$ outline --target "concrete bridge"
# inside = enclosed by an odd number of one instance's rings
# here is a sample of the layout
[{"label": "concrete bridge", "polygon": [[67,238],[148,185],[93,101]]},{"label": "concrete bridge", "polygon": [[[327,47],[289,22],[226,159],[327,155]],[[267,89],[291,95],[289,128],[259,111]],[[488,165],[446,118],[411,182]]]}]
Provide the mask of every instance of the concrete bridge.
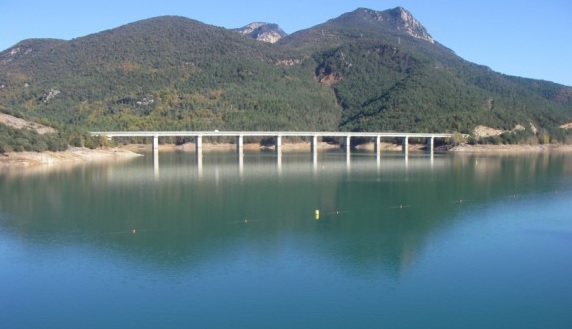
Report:
[{"label": "concrete bridge", "polygon": [[408,155],[409,138],[426,139],[428,150],[433,155],[435,138],[450,138],[454,135],[450,133],[415,133],[393,132],[305,132],[283,131],[216,131],[107,131],[91,132],[91,136],[102,136],[110,139],[116,137],[146,137],[153,138],[152,147],[154,152],[158,150],[159,140],[160,137],[195,137],[196,150],[199,160],[202,155],[202,141],[204,137],[236,137],[237,152],[239,156],[243,156],[243,149],[244,137],[275,137],[275,152],[280,156],[283,137],[311,137],[311,150],[315,160],[317,157],[318,137],[337,137],[345,139],[344,146],[347,155],[349,156],[350,152],[351,138],[371,138],[375,139],[375,152],[378,157],[380,156],[380,140],[383,138],[398,138],[402,139],[402,148],[403,154]]}]

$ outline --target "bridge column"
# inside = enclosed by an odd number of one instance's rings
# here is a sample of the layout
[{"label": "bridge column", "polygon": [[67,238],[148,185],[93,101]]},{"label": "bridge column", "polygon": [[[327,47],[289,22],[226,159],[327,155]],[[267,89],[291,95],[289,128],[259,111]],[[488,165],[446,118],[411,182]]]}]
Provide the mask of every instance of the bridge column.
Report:
[{"label": "bridge column", "polygon": [[153,137],[152,146],[153,161],[154,175],[155,179],[158,179],[159,175],[159,152],[158,135],[154,135]]},{"label": "bridge column", "polygon": [[402,149],[402,153],[407,156],[408,154],[408,143],[409,145],[408,138],[410,137],[406,136],[405,136],[403,140]]},{"label": "bridge column", "polygon": [[154,135],[153,138],[152,147],[152,151],[154,152],[159,150],[158,135]]},{"label": "bridge column", "polygon": [[380,145],[380,136],[376,136],[376,138],[374,148],[375,153],[377,158],[380,158],[380,152],[381,154]]},{"label": "bridge column", "polygon": [[433,155],[434,149],[434,137],[432,136],[427,139],[427,148],[430,154]]},{"label": "bridge column", "polygon": [[243,135],[239,135],[237,138],[237,153],[239,157],[242,157],[243,155],[243,143],[244,137]]},{"label": "bridge column", "polygon": [[196,157],[197,168],[199,176],[202,176],[202,135],[198,135],[195,137]]},{"label": "bridge column", "polygon": [[311,148],[313,164],[316,165],[317,163],[317,155],[318,141],[318,137],[319,136],[316,135],[312,136],[311,147]]},{"label": "bridge column", "polygon": [[346,161],[348,169],[349,169],[350,161],[351,143],[351,137],[349,136],[346,137],[345,145]]},{"label": "bridge column", "polygon": [[196,149],[197,159],[201,159],[202,161],[202,135],[197,135],[195,138],[195,145]]},{"label": "bridge column", "polygon": [[278,155],[281,155],[281,151],[282,137],[281,135],[277,135],[275,141],[275,150]]}]

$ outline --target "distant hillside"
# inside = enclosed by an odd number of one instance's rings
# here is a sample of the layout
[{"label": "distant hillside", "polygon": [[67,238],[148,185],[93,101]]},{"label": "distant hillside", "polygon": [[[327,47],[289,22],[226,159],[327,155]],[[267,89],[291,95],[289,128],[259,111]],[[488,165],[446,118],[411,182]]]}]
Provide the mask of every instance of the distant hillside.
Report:
[{"label": "distant hillside", "polygon": [[464,60],[432,38],[426,29],[404,8],[380,11],[361,8],[311,28],[282,37],[274,44],[257,41],[253,36],[276,29],[273,24],[251,25],[240,33],[182,17],[167,16],[148,19],[69,41],[28,39],[0,53],[0,111],[50,125],[65,134],[75,134],[91,130],[314,130],[443,132],[454,131],[470,133],[478,124],[509,131],[517,125],[549,131],[572,120],[572,88],[544,81],[507,76]]},{"label": "distant hillside", "polygon": [[[39,47],[40,41],[25,41],[0,54],[0,60],[4,62],[0,80],[3,86],[0,101],[4,112],[19,113],[26,117],[39,118],[56,126],[73,124],[94,129],[234,129],[336,129],[340,112],[330,89],[314,82],[313,73],[314,65],[311,61],[301,62],[298,54],[241,35],[232,31],[208,25],[182,17],[159,17],[142,21],[56,45],[46,51]],[[13,57],[14,48],[24,56]]]}]

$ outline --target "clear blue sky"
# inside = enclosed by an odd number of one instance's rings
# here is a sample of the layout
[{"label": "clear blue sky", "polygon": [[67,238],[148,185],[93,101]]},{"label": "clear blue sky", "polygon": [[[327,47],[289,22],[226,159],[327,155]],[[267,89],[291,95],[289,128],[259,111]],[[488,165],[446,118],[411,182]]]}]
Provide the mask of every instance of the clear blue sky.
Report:
[{"label": "clear blue sky", "polygon": [[70,39],[112,28],[141,19],[163,15],[178,15],[198,20],[205,23],[230,28],[240,27],[255,21],[276,23],[289,33],[314,26],[360,7],[381,10],[402,6],[411,12],[437,41],[453,50],[462,57],[475,63],[488,66],[501,73],[551,81],[572,86],[572,0],[467,0],[435,0],[429,1],[415,0],[365,0],[347,1],[325,0],[250,0],[246,1],[226,0],[165,0],[157,1],[135,0],[100,0],[96,1],[58,0],[32,0],[22,1],[0,0],[0,50],[4,50],[27,38],[51,38]]}]

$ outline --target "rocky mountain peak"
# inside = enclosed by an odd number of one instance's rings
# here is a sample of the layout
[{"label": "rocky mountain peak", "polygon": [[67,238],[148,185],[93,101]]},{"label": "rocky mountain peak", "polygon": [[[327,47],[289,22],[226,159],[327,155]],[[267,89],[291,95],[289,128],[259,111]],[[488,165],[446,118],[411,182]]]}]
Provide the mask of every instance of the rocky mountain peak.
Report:
[{"label": "rocky mountain peak", "polygon": [[423,25],[408,11],[402,7],[396,7],[396,8],[383,11],[379,11],[363,8],[359,8],[357,11],[363,16],[367,17],[367,19],[375,22],[384,23],[415,38],[423,40],[431,43],[435,43],[434,39],[429,34]]},{"label": "rocky mountain peak", "polygon": [[413,37],[424,40],[431,43],[435,42],[433,38],[429,34],[425,28],[410,12],[405,9],[401,7],[395,7],[397,8],[387,11],[395,21],[396,25],[398,29],[403,31]]},{"label": "rocky mountain peak", "polygon": [[274,43],[278,41],[283,37],[287,35],[277,24],[266,23],[260,22],[255,22],[247,25],[241,28],[233,29],[236,31],[244,35],[246,35],[257,40],[265,42]]}]

